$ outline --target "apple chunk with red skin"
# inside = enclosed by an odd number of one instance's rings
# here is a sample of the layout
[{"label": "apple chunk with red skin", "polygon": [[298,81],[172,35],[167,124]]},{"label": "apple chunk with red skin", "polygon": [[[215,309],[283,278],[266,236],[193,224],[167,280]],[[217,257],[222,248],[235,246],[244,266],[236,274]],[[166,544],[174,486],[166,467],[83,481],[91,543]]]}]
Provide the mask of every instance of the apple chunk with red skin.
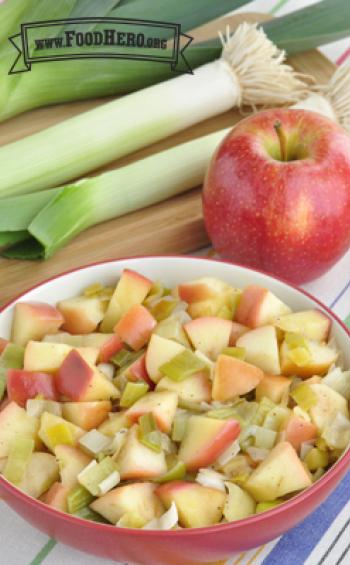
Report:
[{"label": "apple chunk with red skin", "polygon": [[82,296],[79,296],[64,300],[58,303],[58,308],[64,318],[65,322],[63,328],[71,334],[88,334],[95,331],[98,325],[104,317],[105,307],[100,298],[90,298]]},{"label": "apple chunk with red skin", "polygon": [[20,346],[25,346],[31,340],[40,340],[47,334],[57,332],[64,322],[62,314],[54,307],[45,303],[26,303],[18,302],[15,306],[12,327],[11,341]]},{"label": "apple chunk with red skin", "polygon": [[216,317],[200,317],[185,324],[184,328],[194,348],[200,351],[210,358],[215,360],[222,350],[229,345],[232,327],[232,323],[231,321]]},{"label": "apple chunk with red skin", "polygon": [[108,400],[100,400],[102,401],[86,402],[66,402],[62,404],[62,417],[87,431],[96,428],[105,421],[112,408],[112,403]]},{"label": "apple chunk with red skin", "polygon": [[231,400],[238,396],[243,395],[255,389],[259,383],[263,380],[264,374],[262,370],[255,366],[228,355],[219,355],[215,368],[212,394],[213,400],[224,402]]},{"label": "apple chunk with red skin", "polygon": [[318,431],[316,426],[313,423],[293,414],[288,419],[283,426],[282,431],[284,431],[284,439],[290,443],[298,452],[302,443],[305,442],[316,439]]},{"label": "apple chunk with red skin", "polygon": [[212,159],[205,181],[203,193],[203,209],[206,228],[214,247],[225,259],[269,272],[297,283],[309,281],[325,272],[348,250],[350,243],[350,138],[340,126],[318,113],[297,109],[273,109],[257,113],[241,121],[222,141]]},{"label": "apple chunk with red skin", "polygon": [[110,332],[123,315],[133,306],[137,304],[141,304],[151,289],[153,282],[149,279],[134,271],[129,269],[124,269],[109,303],[106,313],[101,325],[101,331],[106,332]]},{"label": "apple chunk with red skin", "polygon": [[44,399],[53,400],[58,400],[58,394],[56,389],[54,376],[52,374],[37,372],[31,372],[18,369],[7,369],[7,391],[9,399],[14,401],[20,406],[25,407],[27,399],[34,399],[37,395],[41,395]]},{"label": "apple chunk with red skin", "polygon": [[144,306],[138,304],[134,306],[124,314],[115,327],[114,330],[117,334],[119,338],[133,349],[137,351],[146,345],[153,331],[157,324],[156,320]]},{"label": "apple chunk with red skin", "polygon": [[289,442],[281,442],[275,446],[253,472],[243,486],[253,497],[258,502],[272,501],[287,494],[302,490],[312,485],[312,477],[299,458],[296,451]]},{"label": "apple chunk with red skin", "polygon": [[291,309],[274,295],[270,290],[256,285],[250,285],[244,289],[235,313],[235,320],[240,323],[251,328],[256,328],[260,326],[268,325],[272,322],[279,316],[290,313]]},{"label": "apple chunk with red skin", "polygon": [[157,485],[147,482],[134,483],[117,487],[106,494],[100,497],[90,505],[92,509],[100,514],[110,522],[115,525],[126,513],[137,517],[140,521],[140,527],[153,519],[159,517],[164,511],[164,507],[155,492]]},{"label": "apple chunk with red skin", "polygon": [[179,460],[183,461],[188,471],[195,471],[202,467],[206,467],[212,464],[237,438],[240,432],[240,427],[239,422],[233,419],[223,420],[214,419],[204,416],[196,416],[189,417],[187,424],[185,434],[180,446],[178,455]]},{"label": "apple chunk with red skin", "polygon": [[126,412],[126,416],[131,423],[137,422],[140,416],[148,413],[152,413],[159,428],[166,433],[170,431],[172,423],[174,419],[178,403],[178,393],[171,391],[154,391],[148,393],[135,402]]},{"label": "apple chunk with red skin", "polygon": [[222,517],[224,505],[226,500],[226,494],[218,489],[203,486],[195,482],[177,481],[171,481],[157,488],[156,493],[168,509],[174,501],[178,511],[180,525],[187,528],[204,527],[219,523]]},{"label": "apple chunk with red skin", "polygon": [[[54,343],[30,341],[25,348],[24,363],[24,369],[28,371],[51,372],[56,372],[60,367],[67,356],[74,349],[72,346],[61,343]],[[98,349],[91,347],[80,347],[76,349],[86,361],[93,364],[97,361],[98,353]]]},{"label": "apple chunk with red skin", "polygon": [[176,289],[175,294],[182,300],[188,303],[187,310],[190,316],[194,319],[201,317],[216,316],[228,319],[232,319],[232,315],[239,296],[241,292],[223,281],[212,277],[203,277],[196,280],[181,284]]},{"label": "apple chunk with red skin", "polygon": [[108,400],[112,398],[117,398],[121,395],[118,390],[109,379],[102,374],[96,367],[86,362],[77,350],[72,350],[67,356],[63,362],[56,375],[56,386],[61,395],[72,401],[89,401]]},{"label": "apple chunk with red skin", "polygon": [[70,489],[59,482],[55,482],[49,489],[41,498],[42,502],[51,507],[66,513],[68,512],[67,499]]}]

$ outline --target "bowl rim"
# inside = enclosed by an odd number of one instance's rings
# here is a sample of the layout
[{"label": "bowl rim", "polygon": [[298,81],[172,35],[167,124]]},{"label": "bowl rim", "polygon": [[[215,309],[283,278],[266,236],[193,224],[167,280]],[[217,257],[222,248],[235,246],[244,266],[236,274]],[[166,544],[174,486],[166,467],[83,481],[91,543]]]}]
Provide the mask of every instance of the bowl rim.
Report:
[{"label": "bowl rim", "polygon": [[[332,480],[334,475],[339,473],[343,476],[350,465],[350,449],[348,448],[338,461],[319,479],[309,487],[282,504],[264,512],[239,520],[205,527],[176,530],[148,530],[132,528],[118,527],[112,524],[107,524],[86,520],[51,507],[40,500],[32,497],[13,485],[0,474],[0,486],[22,502],[35,508],[37,507],[54,518],[60,518],[71,524],[107,533],[113,531],[120,533],[124,531],[128,535],[137,536],[141,534],[149,537],[188,536],[218,533],[220,527],[220,532],[237,529],[252,524],[256,525],[263,522],[267,516],[272,519],[297,505],[302,504],[314,495]],[[52,281],[92,267],[131,260],[174,259],[215,262],[239,268],[266,276],[290,287],[313,301],[326,311],[329,316],[344,330],[350,341],[350,328],[327,306],[309,292],[281,277],[276,276],[268,272],[237,263],[211,257],[173,254],[165,255],[148,255],[126,256],[94,262],[70,269],[41,281],[22,292],[0,307],[0,315],[7,309],[31,291],[46,285]]]}]

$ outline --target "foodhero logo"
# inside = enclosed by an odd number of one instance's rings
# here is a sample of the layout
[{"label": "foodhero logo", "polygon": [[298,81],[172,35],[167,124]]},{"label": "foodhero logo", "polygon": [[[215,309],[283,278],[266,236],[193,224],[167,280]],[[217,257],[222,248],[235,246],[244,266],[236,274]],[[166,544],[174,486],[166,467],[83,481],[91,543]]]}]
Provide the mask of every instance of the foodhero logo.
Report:
[{"label": "foodhero logo", "polygon": [[8,39],[19,53],[8,74],[16,74],[22,72],[30,71],[32,64],[42,62],[90,58],[111,58],[145,60],[157,62],[170,63],[172,71],[192,73],[183,52],[192,41],[192,37],[182,33],[180,24],[147,20],[143,20],[116,18],[79,18],[25,23],[21,25],[21,32]]}]

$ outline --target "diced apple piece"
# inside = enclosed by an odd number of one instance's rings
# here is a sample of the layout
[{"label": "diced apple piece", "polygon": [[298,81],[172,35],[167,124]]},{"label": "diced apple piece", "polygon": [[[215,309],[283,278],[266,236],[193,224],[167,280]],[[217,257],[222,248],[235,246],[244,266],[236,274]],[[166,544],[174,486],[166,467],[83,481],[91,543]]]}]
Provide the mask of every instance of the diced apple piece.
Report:
[{"label": "diced apple piece", "polygon": [[210,358],[215,360],[225,347],[227,347],[229,343],[231,333],[232,325],[231,321],[216,317],[201,317],[184,324],[184,328],[191,342],[195,349],[200,351]]},{"label": "diced apple piece", "polygon": [[87,334],[95,331],[105,314],[105,307],[102,300],[96,297],[77,296],[69,299],[64,300],[59,302],[57,307],[64,317],[65,322],[63,328],[71,334]]},{"label": "diced apple piece", "polygon": [[147,383],[153,390],[154,386],[154,382],[150,378],[147,371],[146,364],[146,354],[144,353],[129,365],[125,371],[125,375],[128,380],[132,382],[143,381]]},{"label": "diced apple piece", "polygon": [[152,413],[159,428],[166,433],[170,431],[172,423],[174,419],[178,403],[178,396],[176,392],[166,391],[158,392],[150,392],[146,394],[132,405],[126,412],[126,416],[131,423],[137,422],[140,416],[148,413]]},{"label": "diced apple piece", "polygon": [[232,400],[238,396],[245,394],[256,388],[258,384],[262,381],[264,374],[262,370],[253,365],[227,355],[219,355],[215,368],[212,394],[213,400],[224,402]]},{"label": "diced apple piece", "polygon": [[236,343],[236,347],[244,347],[246,354],[246,362],[256,365],[266,373],[275,375],[279,375],[281,372],[279,357],[278,343],[275,328],[270,325],[257,328],[246,333],[239,338]]},{"label": "diced apple piece", "polygon": [[63,418],[80,427],[88,431],[97,427],[104,422],[112,408],[112,403],[108,400],[101,400],[103,401],[87,402],[67,402],[62,404],[62,412]]},{"label": "diced apple piece", "polygon": [[61,482],[65,487],[71,488],[77,485],[78,481],[77,476],[91,461],[93,459],[79,449],[68,445],[57,445],[54,450],[55,455],[58,462]]},{"label": "diced apple piece", "polygon": [[222,517],[223,510],[226,499],[226,494],[218,489],[203,486],[195,482],[177,481],[173,481],[164,484],[157,488],[156,493],[168,509],[174,501],[178,510],[179,520],[179,524],[183,527],[190,528],[211,526],[220,522]]},{"label": "diced apple piece", "polygon": [[172,391],[177,393],[179,398],[179,403],[184,402],[189,402],[198,403],[211,401],[211,385],[206,372],[199,372],[181,381],[175,381],[167,377],[162,378],[157,385],[156,390],[159,391]]},{"label": "diced apple piece", "polygon": [[[24,359],[24,369],[28,371],[53,372],[58,370],[67,356],[73,349],[71,346],[64,344],[30,341],[26,347]],[[82,347],[76,349],[87,362],[93,364],[97,361],[98,353],[98,348]]]},{"label": "diced apple piece", "polygon": [[280,347],[281,365],[281,372],[286,375],[295,375],[306,378],[315,375],[323,375],[327,373],[329,369],[334,363],[338,356],[338,352],[329,346],[329,345],[305,339],[307,346],[307,357],[305,361],[297,365],[292,359],[293,351],[285,340]]},{"label": "diced apple piece", "polygon": [[67,498],[70,489],[65,486],[59,482],[54,482],[50,488],[41,498],[44,503],[51,507],[66,513],[68,512],[67,502]]},{"label": "diced apple piece", "polygon": [[5,349],[10,342],[8,342],[10,341],[0,337],[0,356],[1,354]]},{"label": "diced apple piece", "polygon": [[321,434],[327,427],[330,426],[336,415],[340,413],[349,419],[349,410],[347,400],[341,395],[327,385],[315,383],[308,385],[314,394],[315,396],[315,403],[308,411],[312,421],[316,426]]},{"label": "diced apple piece", "polygon": [[14,402],[10,402],[0,411],[0,458],[7,457],[13,440],[17,436],[26,437],[35,440],[37,448],[40,446],[38,435],[39,427],[39,419],[35,417],[29,416],[25,410]]},{"label": "diced apple piece", "polygon": [[287,441],[299,452],[302,443],[315,439],[316,439],[318,431],[316,426],[313,423],[306,420],[293,414],[292,416],[288,418],[285,424],[282,429],[284,432],[284,437],[285,441]]},{"label": "diced apple piece", "polygon": [[64,321],[62,314],[54,307],[48,304],[42,303],[25,303],[18,302],[15,306],[13,319],[11,341],[20,346],[25,346],[31,340],[41,340],[45,334],[57,332]]},{"label": "diced apple piece", "polygon": [[250,285],[244,289],[235,313],[235,320],[240,323],[251,328],[255,328],[271,324],[278,317],[290,313],[291,309],[274,295],[272,292],[265,288],[254,285]]},{"label": "diced apple piece", "polygon": [[163,475],[167,470],[167,466],[164,451],[156,452],[142,444],[138,439],[138,435],[139,425],[133,425],[128,432],[127,438],[119,454],[117,459],[121,480],[145,480],[157,477]]},{"label": "diced apple piece", "polygon": [[108,339],[103,344],[100,348],[100,351],[98,361],[102,363],[103,362],[108,362],[110,358],[123,348],[123,343],[117,335],[113,334],[96,334],[99,335],[108,336]]},{"label": "diced apple piece", "polygon": [[252,495],[257,502],[265,502],[272,501],[287,494],[293,493],[306,488],[312,485],[312,480],[311,476],[299,458],[296,451],[289,442],[281,442],[276,445],[252,473],[244,484],[244,488]]},{"label": "diced apple piece", "polygon": [[160,516],[164,510],[162,503],[155,493],[156,485],[148,482],[134,483],[118,487],[95,500],[90,506],[93,510],[97,512],[114,525],[126,514],[137,516],[140,520],[140,528],[151,520]]},{"label": "diced apple piece", "polygon": [[180,299],[188,303],[188,312],[193,319],[200,317],[215,316],[227,319],[232,320],[237,302],[242,290],[236,289],[219,279],[208,277],[204,277],[200,279],[179,285],[175,292]]},{"label": "diced apple piece", "polygon": [[58,371],[56,377],[56,384],[58,391],[68,399],[74,401],[87,402],[91,401],[108,400],[112,398],[117,398],[121,395],[118,390],[110,380],[105,376],[95,367],[86,362],[77,350],[72,350],[66,357]]},{"label": "diced apple piece", "polygon": [[75,446],[80,438],[85,432],[84,430],[60,417],[48,412],[44,412],[41,417],[40,422],[39,436],[48,449],[53,452],[57,444],[57,443],[52,440],[50,430],[53,429],[58,429],[56,428],[63,425],[69,430],[70,438],[73,446]]},{"label": "diced apple piece", "polygon": [[243,334],[247,333],[250,329],[250,328],[241,324],[237,322],[232,322],[231,328],[231,332],[229,342],[229,346],[235,346],[237,342],[237,341]]},{"label": "diced apple piece", "polygon": [[178,457],[186,466],[187,470],[194,471],[202,467],[206,467],[212,464],[233,442],[238,436],[240,432],[240,426],[238,421],[232,419],[224,420],[215,419],[204,416],[191,416],[187,422],[185,434],[180,446]]},{"label": "diced apple piece", "polygon": [[114,292],[108,306],[107,311],[101,325],[101,331],[106,332],[112,331],[115,325],[120,319],[132,306],[142,303],[146,297],[152,286],[152,281],[136,272],[128,269],[124,269]]},{"label": "diced apple piece", "polygon": [[291,383],[292,379],[282,376],[265,374],[262,380],[258,385],[256,389],[256,400],[259,401],[264,397],[266,397],[273,401],[275,404],[279,404],[282,400],[288,397],[289,390]]},{"label": "diced apple piece", "polygon": [[58,464],[54,456],[48,453],[35,452],[32,455],[22,480],[17,486],[21,490],[30,496],[38,498],[45,492],[58,480],[59,476]]},{"label": "diced apple piece", "polygon": [[244,519],[251,515],[255,514],[256,504],[254,499],[246,492],[239,486],[233,483],[226,482],[226,486],[228,490],[228,494],[226,500],[224,508],[224,516],[227,521],[231,521]]},{"label": "diced apple piece", "polygon": [[275,325],[285,332],[289,332],[299,334],[309,339],[317,341],[327,341],[331,327],[331,321],[329,317],[319,310],[315,309],[296,312],[279,317],[275,321]]},{"label": "diced apple piece", "polygon": [[122,411],[124,412],[110,413],[107,418],[98,428],[99,432],[110,437],[114,437],[117,432],[121,429],[131,427],[128,419],[126,416],[126,411]]},{"label": "diced apple piece", "polygon": [[152,381],[156,383],[163,377],[159,369],[162,365],[169,361],[179,353],[186,349],[184,346],[177,342],[167,339],[155,334],[152,334],[146,353],[146,369]]},{"label": "diced apple piece", "polygon": [[114,330],[122,341],[128,345],[133,349],[137,351],[141,349],[145,345],[146,345],[157,323],[155,319],[145,307],[140,304],[137,304],[131,308],[124,314],[115,327]]},{"label": "diced apple piece", "polygon": [[46,373],[25,371],[20,369],[7,369],[7,391],[9,399],[14,401],[24,408],[28,399],[32,399],[39,395],[48,400],[58,400],[58,394],[56,390],[55,383],[53,375]]},{"label": "diced apple piece", "polygon": [[108,362],[111,356],[115,355],[120,350],[123,348],[123,344],[116,334],[112,333],[92,333],[80,335],[72,335],[66,332],[63,332],[55,334],[44,335],[43,342],[66,344],[77,348],[81,347],[88,348],[95,348],[99,350],[98,357],[98,362]]}]

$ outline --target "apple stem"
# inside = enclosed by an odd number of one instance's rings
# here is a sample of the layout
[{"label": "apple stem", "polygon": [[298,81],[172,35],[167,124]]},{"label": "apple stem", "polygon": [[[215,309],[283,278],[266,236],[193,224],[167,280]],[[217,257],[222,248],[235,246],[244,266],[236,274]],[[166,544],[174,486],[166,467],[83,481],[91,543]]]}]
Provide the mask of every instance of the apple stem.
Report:
[{"label": "apple stem", "polygon": [[287,138],[284,130],[280,121],[276,121],[274,125],[274,128],[278,137],[280,146],[281,158],[282,161],[286,161],[288,160],[287,155]]}]

